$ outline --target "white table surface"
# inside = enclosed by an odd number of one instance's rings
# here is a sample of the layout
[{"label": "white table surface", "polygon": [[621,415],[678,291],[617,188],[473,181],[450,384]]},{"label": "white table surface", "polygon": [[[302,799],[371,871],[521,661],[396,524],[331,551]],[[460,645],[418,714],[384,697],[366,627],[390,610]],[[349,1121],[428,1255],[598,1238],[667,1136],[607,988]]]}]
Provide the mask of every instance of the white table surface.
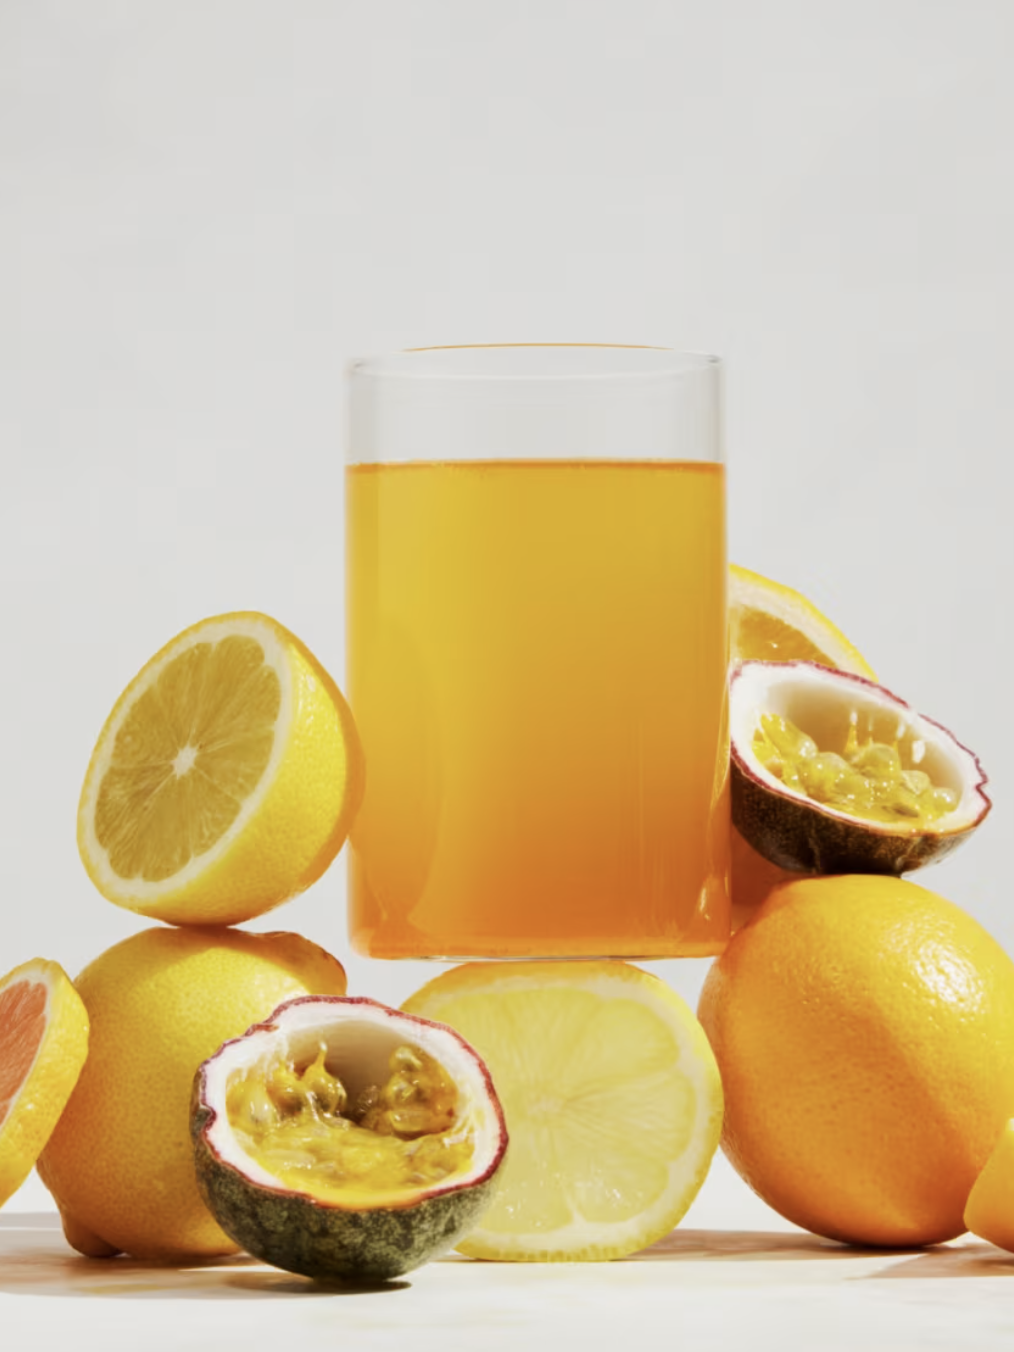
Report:
[{"label": "white table surface", "polygon": [[605,1264],[494,1264],[452,1257],[430,1264],[381,1290],[347,1293],[326,1290],[243,1256],[194,1267],[161,1267],[125,1259],[85,1260],[66,1246],[49,1196],[34,1176],[0,1213],[0,1348],[150,1352],[256,1347],[431,1352],[611,1348],[734,1349],[805,1349],[809,1352],[919,1352],[943,1348],[974,1352],[1014,1348],[1014,1256],[968,1237],[926,1251],[852,1251],[789,1226],[754,1197],[719,1156],[698,1199],[678,1229],[655,1247],[627,1260]]}]

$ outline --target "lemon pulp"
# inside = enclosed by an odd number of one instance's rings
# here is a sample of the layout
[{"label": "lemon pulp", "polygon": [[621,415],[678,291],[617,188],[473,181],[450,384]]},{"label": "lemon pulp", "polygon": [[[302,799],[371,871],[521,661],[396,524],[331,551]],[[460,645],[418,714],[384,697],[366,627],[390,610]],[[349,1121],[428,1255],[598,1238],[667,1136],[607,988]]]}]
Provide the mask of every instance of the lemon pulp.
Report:
[{"label": "lemon pulp", "polygon": [[282,696],[280,680],[256,638],[232,634],[216,642],[198,642],[171,660],[129,711],[115,738],[111,764],[102,781],[95,810],[95,833],[116,875],[158,883],[178,873],[190,860],[211,848],[228,830],[265,771],[271,756]]},{"label": "lemon pulp", "polygon": [[787,786],[813,800],[866,820],[891,823],[908,820],[930,823],[956,808],[959,797],[953,790],[934,784],[926,771],[903,765],[898,746],[870,740],[860,743],[853,721],[842,753],[818,748],[817,743],[787,718],[765,712],[754,735],[753,749],[760,763]]},{"label": "lemon pulp", "polygon": [[351,1099],[340,1079],[326,1065],[327,1048],[322,1045],[315,1060],[301,1068],[286,1059],[233,1078],[227,1089],[227,1112],[238,1142],[244,1152],[285,1185],[323,1198],[346,1197],[350,1190],[368,1193],[372,1197],[432,1186],[465,1169],[472,1160],[473,1140],[458,1122],[458,1091],[438,1061],[415,1047],[400,1046],[390,1055],[388,1080],[382,1085],[370,1084]]},{"label": "lemon pulp", "polygon": [[455,1004],[453,1017],[481,1046],[503,1038],[503,1033],[483,1026],[490,1017],[503,1021],[503,1028],[545,1028],[545,1041],[514,1045],[510,1053],[527,1062],[520,1074],[496,1077],[512,1138],[504,1185],[484,1219],[484,1228],[508,1233],[549,1232],[570,1227],[576,1213],[590,1223],[630,1222],[666,1192],[671,1160],[685,1151],[695,1120],[694,1087],[677,1070],[681,1051],[674,1035],[650,1009],[632,999],[615,998],[606,1006],[592,993],[580,991],[504,991],[496,1009],[489,1008],[480,996],[463,996]]},{"label": "lemon pulp", "polygon": [[785,585],[730,563],[728,597],[731,655],[734,661],[750,659],[770,661],[807,660],[875,679],[872,669],[848,638],[802,594]]},{"label": "lemon pulp", "polygon": [[828,654],[791,625],[769,614],[743,606],[732,609],[732,618],[738,652],[749,653],[753,659],[772,661],[805,660],[827,665],[832,664]]}]

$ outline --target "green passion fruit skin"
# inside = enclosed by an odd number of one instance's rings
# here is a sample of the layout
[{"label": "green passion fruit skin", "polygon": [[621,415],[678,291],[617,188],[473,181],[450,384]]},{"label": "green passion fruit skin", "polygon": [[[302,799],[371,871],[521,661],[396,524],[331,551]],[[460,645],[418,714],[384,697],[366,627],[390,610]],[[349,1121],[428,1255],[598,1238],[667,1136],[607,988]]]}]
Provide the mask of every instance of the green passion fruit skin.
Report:
[{"label": "green passion fruit skin", "polygon": [[[734,670],[730,682],[730,726],[732,822],[744,838],[762,857],[784,869],[809,874],[846,873],[904,874],[943,857],[965,840],[987,815],[992,804],[983,790],[987,780],[976,756],[940,724],[916,712],[893,692],[863,677],[803,661],[780,663],[745,661]],[[796,726],[821,752],[842,750],[850,741],[896,748],[903,771],[919,771],[955,805],[931,820],[921,815],[878,821],[830,801],[818,801],[772,772],[757,753],[755,743],[771,714]]]},{"label": "green passion fruit skin", "polygon": [[[191,1131],[198,1185],[207,1206],[226,1233],[251,1254],[279,1268],[327,1282],[375,1282],[395,1278],[449,1251],[475,1226],[490,1202],[508,1142],[503,1112],[485,1064],[467,1042],[447,1026],[404,1013],[363,997],[305,996],[283,1003],[263,1022],[225,1044],[197,1069],[192,1090]],[[454,1138],[470,1141],[462,1166],[441,1181],[374,1189],[368,1175],[343,1196],[341,1188],[315,1186],[312,1168],[301,1187],[272,1173],[245,1146],[227,1108],[230,1087],[243,1077],[265,1075],[281,1064],[316,1068],[323,1047],[328,1071],[352,1097],[369,1097],[409,1049],[436,1063],[456,1088]]]}]

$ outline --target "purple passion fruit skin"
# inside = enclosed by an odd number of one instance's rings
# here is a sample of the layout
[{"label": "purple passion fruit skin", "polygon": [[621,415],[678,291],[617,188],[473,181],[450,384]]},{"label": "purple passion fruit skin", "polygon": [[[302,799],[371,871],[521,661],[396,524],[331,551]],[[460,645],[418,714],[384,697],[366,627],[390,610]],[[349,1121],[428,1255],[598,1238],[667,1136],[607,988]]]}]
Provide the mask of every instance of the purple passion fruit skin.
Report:
[{"label": "purple passion fruit skin", "polygon": [[[249,1253],[277,1267],[321,1281],[357,1283],[391,1280],[452,1249],[476,1223],[489,1205],[508,1143],[503,1113],[485,1065],[469,1044],[450,1028],[359,997],[308,997],[286,1001],[265,1021],[224,1045],[196,1071],[192,1094],[191,1129],[198,1186],[203,1198],[223,1230]],[[458,1089],[461,1123],[471,1123],[472,1149],[467,1167],[441,1182],[371,1196],[369,1179],[351,1191],[346,1202],[332,1185],[315,1197],[312,1176],[298,1189],[273,1176],[242,1148],[225,1109],[227,1084],[246,1068],[269,1064],[273,1057],[294,1055],[296,1061],[312,1060],[312,1047],[326,1044],[329,1058],[353,1084],[378,1079],[378,1055],[405,1044],[422,1050],[439,1063]]]},{"label": "purple passion fruit skin", "polygon": [[[746,841],[769,862],[787,870],[808,874],[853,873],[903,874],[944,857],[965,840],[987,815],[992,804],[983,790],[987,780],[976,757],[942,725],[918,713],[890,691],[865,678],[807,662],[770,663],[744,661],[733,673],[730,690],[732,822]],[[843,746],[856,719],[878,728],[877,740],[894,740],[907,759],[919,758],[935,782],[958,793],[956,809],[931,821],[877,821],[816,801],[783,783],[765,768],[753,750],[753,738],[763,713],[779,713],[813,736],[815,723],[823,730],[817,744]]]}]

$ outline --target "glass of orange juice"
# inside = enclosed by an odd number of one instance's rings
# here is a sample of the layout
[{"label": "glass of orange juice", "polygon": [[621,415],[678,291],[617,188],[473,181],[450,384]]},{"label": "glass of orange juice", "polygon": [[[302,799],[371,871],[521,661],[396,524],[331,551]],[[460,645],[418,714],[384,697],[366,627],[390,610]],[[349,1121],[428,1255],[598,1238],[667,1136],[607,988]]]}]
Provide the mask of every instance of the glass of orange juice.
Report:
[{"label": "glass of orange juice", "polygon": [[348,693],[366,753],[366,791],[351,837],[349,915],[351,941],[359,953],[382,958],[662,957],[720,952],[729,934],[726,568],[719,362],[714,358],[653,348],[569,345],[507,345],[419,350],[352,364],[346,495]]}]

